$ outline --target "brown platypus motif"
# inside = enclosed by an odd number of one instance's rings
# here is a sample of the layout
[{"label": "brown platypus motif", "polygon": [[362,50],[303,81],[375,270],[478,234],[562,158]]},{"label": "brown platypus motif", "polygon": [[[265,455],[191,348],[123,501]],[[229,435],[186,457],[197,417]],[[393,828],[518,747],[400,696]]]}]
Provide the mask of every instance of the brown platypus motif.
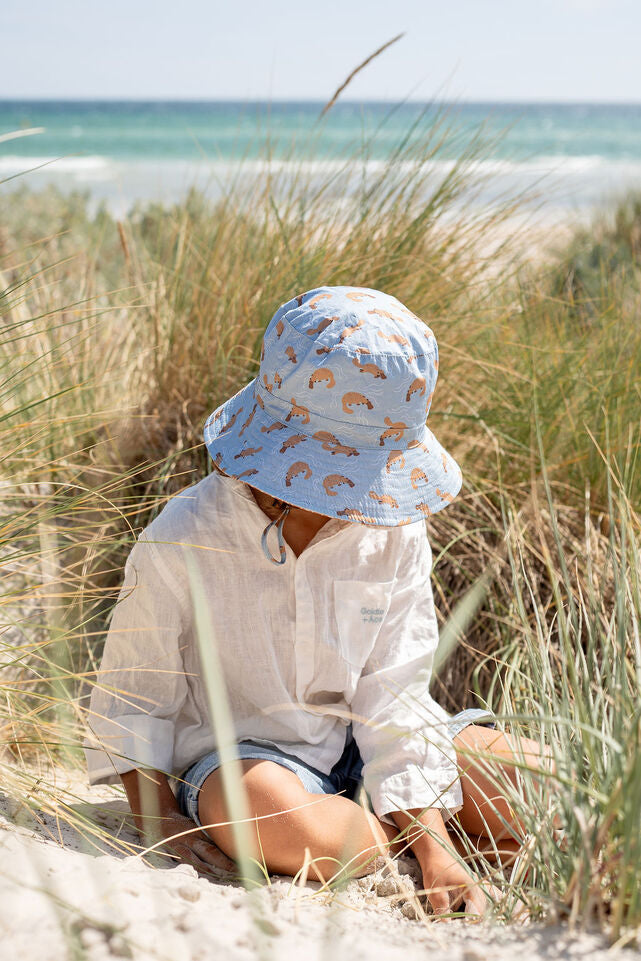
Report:
[{"label": "brown platypus motif", "polygon": [[377,308],[368,311],[368,314],[376,315],[379,316],[402,323],[404,323],[404,318],[400,317],[399,316],[388,311]]},{"label": "brown platypus motif", "polygon": [[346,339],[355,333],[359,328],[363,327],[364,323],[361,319],[354,325],[348,326],[344,328],[340,335],[339,340],[341,343]]},{"label": "brown platypus motif", "polygon": [[228,423],[223,427],[219,433],[221,435],[229,431],[234,425],[239,415],[243,412],[243,408],[239,408],[230,419]]},{"label": "brown platypus motif", "polygon": [[408,450],[413,449],[417,447],[424,451],[425,453],[429,453],[429,449],[425,443],[415,439],[413,439],[408,443],[407,448]]},{"label": "brown platypus motif", "polygon": [[374,376],[374,378],[386,379],[386,375],[382,369],[373,363],[362,363],[356,356],[352,361],[353,365],[358,366],[360,373],[368,373]]},{"label": "brown platypus motif", "polygon": [[337,492],[332,487],[348,484],[350,487],[354,487],[354,482],[343,475],[337,474],[329,474],[323,480],[323,486],[326,493],[330,496],[337,496]]},{"label": "brown platypus motif", "polygon": [[428,483],[428,478],[424,471],[421,468],[417,467],[411,470],[410,477],[411,483],[413,488],[416,489],[423,483]]},{"label": "brown platypus motif", "polygon": [[421,397],[425,395],[426,387],[426,382],[424,377],[416,377],[411,383],[406,395],[406,402],[409,402],[411,397],[414,393],[419,392]]},{"label": "brown platypus motif", "polygon": [[388,494],[381,495],[376,493],[375,491],[370,490],[368,493],[371,498],[379,503],[388,505],[394,509],[398,509],[399,505],[395,498]]},{"label": "brown platypus motif", "polygon": [[280,422],[276,422],[267,427],[261,425],[261,432],[268,433],[277,430],[288,429],[288,425],[284,424]]},{"label": "brown platypus motif", "polygon": [[322,293],[317,295],[308,301],[307,305],[310,309],[315,310],[321,300],[327,299],[331,299],[331,294],[327,293]]},{"label": "brown platypus motif", "polygon": [[289,449],[293,448],[298,444],[304,442],[309,439],[306,434],[296,434],[292,435],[284,441],[280,449],[280,453],[283,454]]},{"label": "brown platypus motif", "polygon": [[290,345],[288,345],[285,350],[286,355],[293,364],[297,364],[297,357],[293,347]]},{"label": "brown platypus motif", "polygon": [[318,431],[313,434],[313,437],[321,442],[324,450],[328,451],[332,454],[343,454],[347,456],[359,456],[359,451],[355,448],[342,444],[334,435],[327,431]]},{"label": "brown platypus motif", "polygon": [[289,468],[286,473],[285,482],[287,487],[291,486],[291,483],[294,478],[302,474],[304,479],[306,480],[310,478],[312,474],[311,469],[307,463],[303,461],[295,461]]},{"label": "brown platypus motif", "polygon": [[393,467],[403,469],[405,465],[405,461],[402,450],[392,450],[387,458],[386,467],[387,473],[389,473]]},{"label": "brown platypus motif", "polygon": [[393,437],[398,442],[403,438],[404,431],[408,429],[408,425],[403,422],[394,422],[387,416],[385,416],[384,420],[388,427],[380,436],[380,446],[384,446],[385,442],[388,438]]},{"label": "brown platypus motif", "polygon": [[243,458],[254,455],[263,449],[262,446],[255,448],[245,448],[235,455],[234,454],[234,459]]},{"label": "brown platypus motif", "polygon": [[375,295],[369,293],[357,291],[353,291],[346,293],[346,298],[356,302],[360,302],[365,298],[375,299]]},{"label": "brown platypus motif", "polygon": [[380,330],[377,330],[376,333],[383,339],[391,343],[396,343],[403,346],[409,346],[409,341],[405,338],[397,334],[389,335]]},{"label": "brown platypus motif", "polygon": [[242,426],[239,432],[238,436],[241,437],[246,428],[250,425],[254,417],[257,405],[256,406],[256,402],[253,406],[249,416]]},{"label": "brown platypus motif", "polygon": [[352,406],[365,405],[370,411],[373,407],[372,402],[362,394],[354,391],[343,394],[342,401],[342,408],[344,412],[351,414],[353,413]]},{"label": "brown platypus motif", "polygon": [[333,372],[327,368],[323,368],[313,372],[309,380],[308,385],[311,390],[315,384],[324,383],[326,387],[330,389],[335,386],[335,378]]},{"label": "brown platypus motif", "polygon": [[320,321],[317,327],[308,329],[306,333],[311,336],[322,333],[334,320],[338,319],[338,315],[333,316],[325,318]]},{"label": "brown platypus motif", "polygon": [[291,397],[291,402],[292,408],[285,418],[285,421],[289,421],[293,417],[300,416],[304,425],[310,422],[309,410],[305,406],[297,404],[295,398]]},{"label": "brown platypus motif", "polygon": [[345,508],[336,512],[336,516],[343,516],[357,522],[375,524],[376,522],[375,518],[362,514],[361,510],[350,508]]}]

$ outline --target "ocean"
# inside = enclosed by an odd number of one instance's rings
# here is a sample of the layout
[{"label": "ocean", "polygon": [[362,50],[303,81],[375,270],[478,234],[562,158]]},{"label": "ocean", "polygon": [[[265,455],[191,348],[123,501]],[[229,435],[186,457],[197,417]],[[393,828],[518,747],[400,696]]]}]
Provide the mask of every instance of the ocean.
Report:
[{"label": "ocean", "polygon": [[321,103],[0,101],[0,191],[10,191],[24,184],[36,190],[51,182],[66,190],[87,190],[92,204],[103,202],[117,215],[125,214],[136,201],[181,199],[190,186],[198,186],[215,196],[225,179],[241,170],[247,177],[265,169],[267,142],[271,167],[281,172],[306,170],[321,179],[351,162],[359,177],[375,175],[407,136],[423,139],[431,126],[435,143],[447,125],[450,131],[437,151],[424,160],[434,178],[445,177],[476,135],[483,139],[482,151],[469,166],[482,185],[468,202],[485,206],[525,191],[543,216],[588,215],[597,206],[609,203],[627,189],[641,189],[641,104],[457,103],[433,105],[339,102],[320,120]]}]

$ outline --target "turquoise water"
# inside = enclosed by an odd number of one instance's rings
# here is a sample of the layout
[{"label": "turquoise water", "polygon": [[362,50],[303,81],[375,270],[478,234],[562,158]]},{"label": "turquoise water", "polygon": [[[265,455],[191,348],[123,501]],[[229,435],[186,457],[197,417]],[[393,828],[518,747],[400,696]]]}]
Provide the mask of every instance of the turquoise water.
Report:
[{"label": "turquoise water", "polygon": [[[421,137],[437,120],[437,106],[338,102],[321,122],[319,116],[322,104],[307,103],[107,102],[22,102],[0,101],[0,179],[5,178],[4,191],[26,182],[35,189],[48,182],[88,190],[96,200],[103,199],[118,211],[137,199],[178,197],[192,183],[204,185],[213,176],[231,171],[242,156],[245,165],[258,164],[268,135],[272,156],[282,164],[301,163],[325,170],[359,154],[371,170],[381,165],[415,125],[415,137]],[[641,105],[467,103],[444,106],[453,135],[430,162],[436,174],[448,170],[471,136],[482,127],[489,145],[475,169],[491,175],[492,182],[477,202],[488,202],[503,193],[540,185],[545,191],[549,209],[585,210],[627,187],[641,187]],[[35,129],[27,137],[10,135]]]}]

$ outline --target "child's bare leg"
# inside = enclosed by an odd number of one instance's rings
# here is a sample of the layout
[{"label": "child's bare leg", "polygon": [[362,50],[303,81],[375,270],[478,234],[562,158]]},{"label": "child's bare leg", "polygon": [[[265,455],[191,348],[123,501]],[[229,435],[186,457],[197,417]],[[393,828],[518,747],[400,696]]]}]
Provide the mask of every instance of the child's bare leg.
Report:
[{"label": "child's bare leg", "polygon": [[520,738],[478,725],[469,725],[454,738],[463,795],[463,808],[456,816],[466,834],[492,838],[495,842],[510,839],[515,840],[518,847],[518,838],[525,835],[525,828],[518,820],[501,785],[517,785],[519,766],[525,765],[534,771],[553,773],[554,766],[548,749],[542,754],[539,742],[525,738]]},{"label": "child's bare leg", "polygon": [[523,846],[521,842],[513,838],[508,837],[495,841],[484,836],[467,835],[466,841],[450,831],[450,842],[461,857],[468,865],[480,856],[486,861],[504,870],[512,867]]},{"label": "child's bare leg", "polygon": [[[398,829],[382,823],[372,814],[368,817],[361,806],[341,795],[327,795],[308,792],[296,774],[276,762],[260,759],[242,759],[242,778],[247,796],[250,814],[261,819],[254,822],[251,834],[253,846],[252,856],[261,862],[261,845],[268,872],[293,876],[303,867],[306,846],[313,860],[309,870],[310,879],[327,880],[337,874],[343,864],[354,877],[370,873],[374,869],[373,858],[384,849],[394,853],[387,840],[398,834]],[[232,819],[225,806],[221,769],[217,768],[205,781],[199,796],[199,819],[216,845],[230,857],[234,857],[235,848],[231,824],[224,824]]]}]

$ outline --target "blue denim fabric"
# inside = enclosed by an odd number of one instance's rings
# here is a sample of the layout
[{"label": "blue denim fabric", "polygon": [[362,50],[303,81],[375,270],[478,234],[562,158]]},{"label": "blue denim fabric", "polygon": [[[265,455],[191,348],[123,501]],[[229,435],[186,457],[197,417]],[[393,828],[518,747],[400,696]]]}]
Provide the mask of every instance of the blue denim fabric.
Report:
[{"label": "blue denim fabric", "polygon": [[[281,751],[276,747],[249,740],[241,741],[238,745],[239,758],[257,758],[274,761],[297,774],[306,790],[311,793],[335,794],[344,790],[344,795],[353,801],[360,784],[363,761],[353,736],[351,723],[347,729],[346,743],[342,756],[327,775],[294,756]],[[176,795],[181,812],[200,826],[201,822],[198,815],[198,794],[208,776],[220,766],[220,755],[214,750],[205,755],[182,774],[177,786]],[[448,732],[453,739],[467,725],[476,723],[491,727],[495,726],[491,712],[475,708],[462,711],[451,717],[448,723]]]}]

